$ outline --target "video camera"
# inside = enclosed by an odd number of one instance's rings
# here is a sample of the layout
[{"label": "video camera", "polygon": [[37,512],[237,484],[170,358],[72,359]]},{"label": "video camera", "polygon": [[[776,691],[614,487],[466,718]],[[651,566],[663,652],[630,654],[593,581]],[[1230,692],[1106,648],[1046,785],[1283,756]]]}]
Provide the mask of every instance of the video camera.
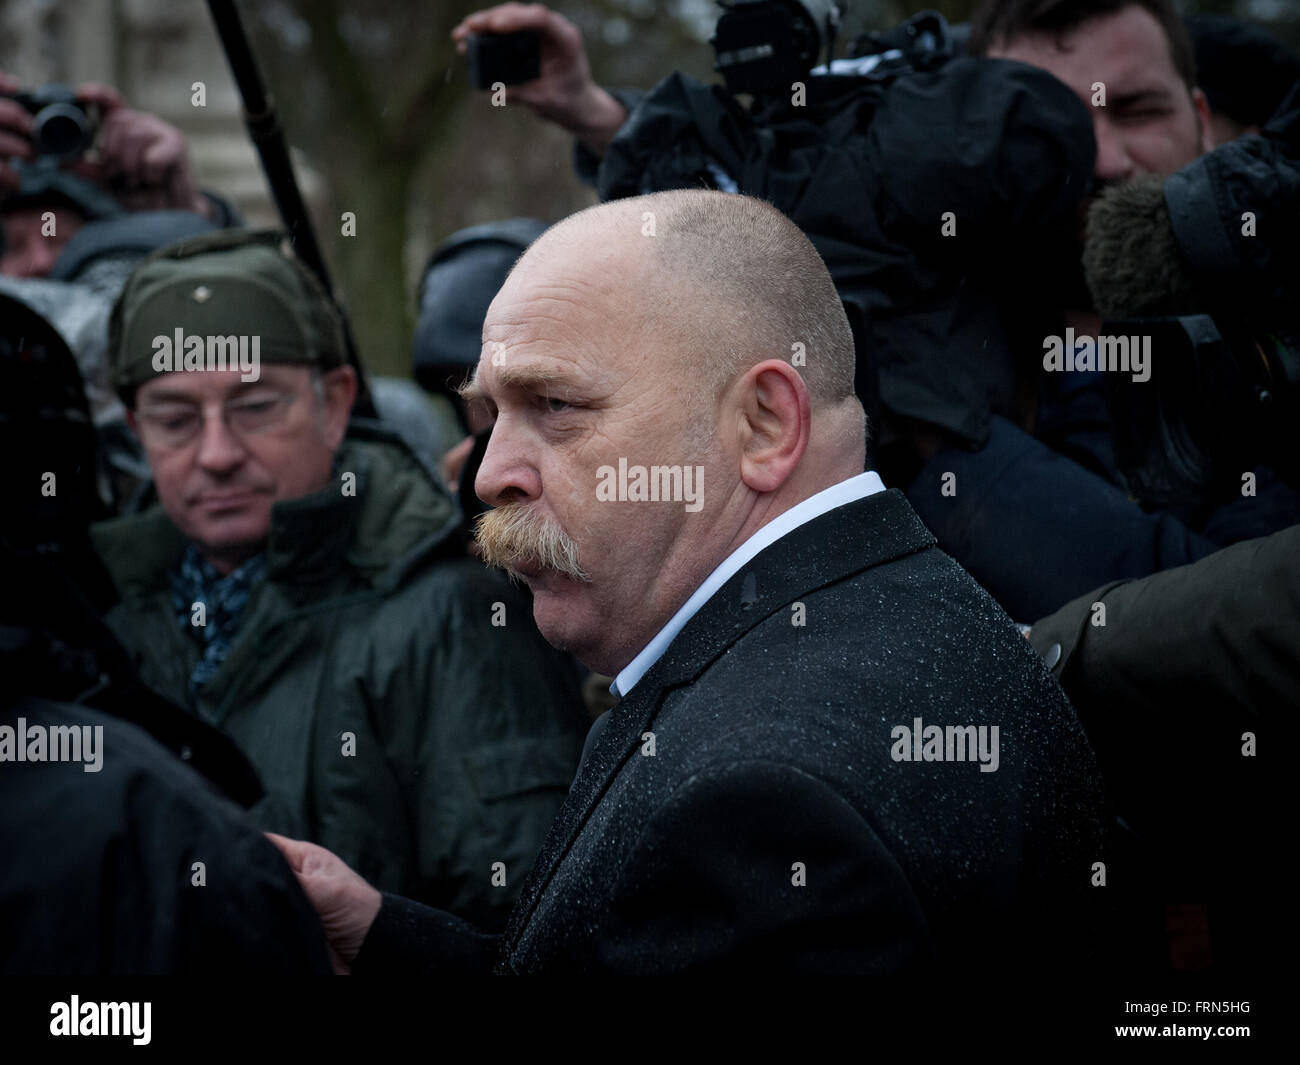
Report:
[{"label": "video camera", "polygon": [[832,0],[718,0],[723,9],[710,42],[715,50],[715,70],[723,75],[728,90],[734,94],[762,94],[774,91],[788,91],[791,83],[805,77],[823,54],[827,64],[833,59],[834,41],[840,24],[841,8]]},{"label": "video camera", "polygon": [[1300,424],[1300,336],[1283,328],[1250,328],[1246,323],[1202,314],[1107,321],[1104,334],[1150,336],[1152,374],[1149,382],[1137,383],[1122,374],[1106,375],[1117,464],[1130,494],[1147,506],[1195,504],[1206,507],[1242,491],[1242,475],[1261,463],[1269,463],[1287,483],[1300,486],[1300,462],[1296,459],[1297,428]]},{"label": "video camera", "polygon": [[936,11],[926,10],[916,14],[889,30],[864,33],[854,40],[850,48],[850,57],[856,59],[873,56],[904,61],[911,70],[928,70],[953,57],[957,50],[952,31],[944,17]]},{"label": "video camera", "polygon": [[84,154],[94,142],[99,126],[97,110],[79,101],[73,89],[64,85],[50,84],[33,89],[0,94],[16,101],[32,115],[32,142],[35,155],[39,158],[48,158],[60,161],[74,159]]},{"label": "video camera", "polygon": [[722,74],[728,91],[753,95],[788,92],[792,83],[812,73],[888,76],[903,72],[933,69],[956,54],[952,33],[944,17],[936,11],[924,10],[887,31],[863,33],[850,46],[848,59],[836,60],[833,56],[844,5],[824,0],[718,0],[725,12],[719,19],[711,42],[715,52],[715,70]]}]

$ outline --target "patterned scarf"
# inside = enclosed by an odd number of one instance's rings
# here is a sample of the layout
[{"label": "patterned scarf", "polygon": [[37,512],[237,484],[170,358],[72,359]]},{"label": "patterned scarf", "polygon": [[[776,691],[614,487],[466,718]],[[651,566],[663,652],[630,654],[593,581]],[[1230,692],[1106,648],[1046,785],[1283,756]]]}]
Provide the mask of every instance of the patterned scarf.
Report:
[{"label": "patterned scarf", "polygon": [[[264,552],[253,556],[223,578],[205,559],[193,544],[188,544],[179,567],[170,577],[172,603],[178,623],[200,649],[200,657],[189,678],[190,693],[193,698],[223,664],[237,635],[240,621],[252,591],[265,575],[266,561]],[[193,624],[193,609],[196,602],[204,605],[204,625]]]}]

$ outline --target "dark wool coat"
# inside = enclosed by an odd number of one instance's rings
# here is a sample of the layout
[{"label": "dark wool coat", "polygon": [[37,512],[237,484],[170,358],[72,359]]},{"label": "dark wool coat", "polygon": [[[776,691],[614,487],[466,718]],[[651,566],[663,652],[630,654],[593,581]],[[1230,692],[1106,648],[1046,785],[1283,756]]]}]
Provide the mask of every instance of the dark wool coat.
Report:
[{"label": "dark wool coat", "polygon": [[[762,551],[711,598],[621,703],[607,714],[501,938],[483,935],[449,916],[388,896],[356,962],[356,972],[459,971],[658,973],[717,970],[879,974],[938,966],[989,971],[1049,956],[1055,968],[1081,961],[1092,929],[1091,863],[1100,858],[1099,791],[1093,757],[1070,704],[1006,615],[935,543],[900,493],[893,490],[851,503],[810,521]],[[996,772],[971,761],[901,761],[895,729],[931,726],[999,726],[1000,750]]]}]

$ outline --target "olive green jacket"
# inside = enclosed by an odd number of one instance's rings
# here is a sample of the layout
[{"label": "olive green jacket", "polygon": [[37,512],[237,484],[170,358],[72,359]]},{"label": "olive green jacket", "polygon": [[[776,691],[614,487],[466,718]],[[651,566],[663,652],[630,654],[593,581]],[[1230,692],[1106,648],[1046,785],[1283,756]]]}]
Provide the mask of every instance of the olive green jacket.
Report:
[{"label": "olive green jacket", "polygon": [[[527,594],[464,553],[457,508],[399,439],[370,423],[354,422],[340,455],[338,482],[307,497],[275,504],[267,550],[267,577],[253,591],[229,656],[193,702],[187,684],[199,651],[176,617],[167,580],[186,547],[183,536],[158,507],[94,527],[94,542],[121,596],[106,621],[130,652],[145,683],[233,737],[259,771],[268,795],[251,813],[262,828],[325,845],[375,885],[455,912],[482,925],[500,926],[566,794],[580,755],[587,724],[571,663],[544,643],[534,626]],[[356,495],[345,493],[354,473]]]},{"label": "olive green jacket", "polygon": [[1033,625],[1029,638],[1081,713],[1097,708],[1119,708],[1143,716],[1169,715],[1166,725],[1185,717],[1190,708],[1206,708],[1216,717],[1232,716],[1246,725],[1281,718],[1300,703],[1300,526],[1293,526],[1266,537],[1238,543],[1195,562],[1140,579],[1113,582],[1075,600]]}]

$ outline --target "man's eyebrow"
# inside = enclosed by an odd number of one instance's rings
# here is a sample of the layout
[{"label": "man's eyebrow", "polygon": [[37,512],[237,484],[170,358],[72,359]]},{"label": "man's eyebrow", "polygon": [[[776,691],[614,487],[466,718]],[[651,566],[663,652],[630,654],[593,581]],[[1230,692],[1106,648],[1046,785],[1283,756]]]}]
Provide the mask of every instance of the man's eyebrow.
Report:
[{"label": "man's eyebrow", "polygon": [[1136,89],[1134,91],[1111,96],[1109,103],[1111,107],[1125,107],[1145,103],[1162,103],[1168,101],[1170,94],[1165,88],[1153,88]]},{"label": "man's eyebrow", "polygon": [[[573,379],[561,370],[548,367],[531,365],[527,366],[514,366],[506,365],[496,368],[495,375],[497,385],[502,388],[516,388],[526,390],[536,390],[543,386],[567,383]],[[457,389],[459,396],[466,402],[482,401],[489,399],[476,377]]]},{"label": "man's eyebrow", "polygon": [[170,403],[175,404],[186,404],[199,407],[200,401],[188,393],[166,390],[155,390],[152,395],[141,401],[141,406],[152,406]]},{"label": "man's eyebrow", "polygon": [[[142,400],[140,405],[149,406],[165,404],[186,404],[199,407],[203,401],[191,394],[180,390],[156,389],[146,400]],[[238,382],[224,398],[228,399],[235,398],[263,389],[282,392],[288,390],[289,385],[282,383],[278,385],[271,381],[264,379],[258,381]]]},{"label": "man's eyebrow", "polygon": [[288,382],[282,381],[278,382],[264,372],[257,381],[241,381],[235,384],[229,395],[236,396],[265,389],[269,389],[273,391],[292,391],[292,385]]}]

